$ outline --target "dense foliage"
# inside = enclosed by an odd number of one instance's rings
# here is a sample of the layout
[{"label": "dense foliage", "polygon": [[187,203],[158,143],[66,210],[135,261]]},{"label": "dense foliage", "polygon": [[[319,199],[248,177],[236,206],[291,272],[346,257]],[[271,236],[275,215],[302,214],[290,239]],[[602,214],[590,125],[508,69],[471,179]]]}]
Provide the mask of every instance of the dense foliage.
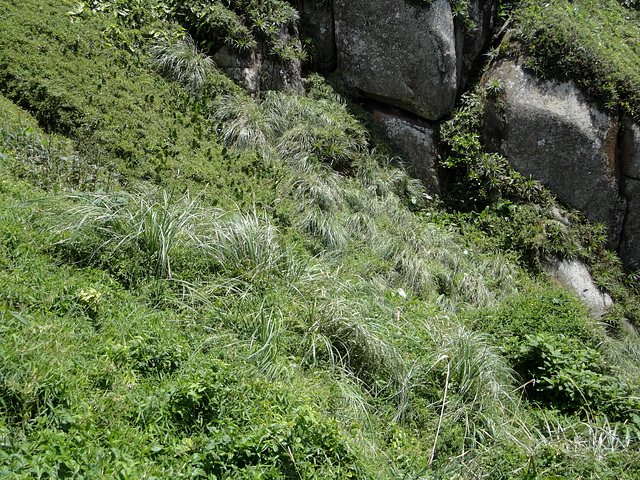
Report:
[{"label": "dense foliage", "polygon": [[[450,188],[467,194],[433,201],[396,160],[372,148],[371,134],[352,114],[348,104],[318,75],[308,77],[306,95],[272,91],[251,99],[216,69],[208,54],[222,44],[241,50],[262,41],[280,62],[301,53],[278,43],[280,27],[294,30],[298,14],[285,1],[95,1],[65,5],[50,0],[0,1],[0,155],[0,478],[47,478],[269,478],[491,478],[495,479],[590,478],[633,479],[639,476],[640,340],[634,330],[617,329],[634,316],[635,293],[594,227],[576,217],[573,231],[555,230],[550,208],[560,208],[546,190],[510,170],[504,159],[481,152],[475,133],[480,96],[467,96],[457,114],[442,130]],[[618,297],[606,330],[575,297],[539,276],[538,259],[545,253],[578,256],[599,268],[601,283]]]}]

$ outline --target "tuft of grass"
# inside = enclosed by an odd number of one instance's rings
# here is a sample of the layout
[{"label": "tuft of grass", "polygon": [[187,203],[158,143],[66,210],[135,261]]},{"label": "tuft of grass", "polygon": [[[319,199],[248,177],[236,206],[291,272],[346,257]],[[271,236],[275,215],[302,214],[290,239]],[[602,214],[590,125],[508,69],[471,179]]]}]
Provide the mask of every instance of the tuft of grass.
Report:
[{"label": "tuft of grass", "polygon": [[151,47],[152,63],[161,75],[170,80],[182,84],[192,96],[197,97],[201,96],[213,71],[216,67],[213,59],[199,50],[191,35],[185,34],[181,39],[174,43],[157,44]]},{"label": "tuft of grass", "polygon": [[299,267],[304,268],[304,261],[299,260],[293,253],[283,248],[280,242],[278,230],[271,224],[266,216],[258,216],[257,210],[247,213],[229,213],[222,215],[208,228],[207,233],[200,238],[199,242],[202,253],[230,277],[241,279],[248,282],[253,282],[260,279],[280,276],[294,282],[296,276],[302,273]]},{"label": "tuft of grass", "polygon": [[609,364],[613,366],[615,372],[619,374],[631,384],[638,384],[640,381],[640,336],[635,329],[629,329],[620,331],[618,338],[606,337],[603,350]]},{"label": "tuft of grass", "polygon": [[[508,431],[505,427],[514,415],[519,416],[519,399],[515,390],[515,380],[514,373],[499,349],[493,345],[489,336],[471,330],[459,323],[443,317],[437,317],[425,322],[420,330],[421,339],[425,343],[420,347],[429,351],[429,363],[425,363],[418,371],[417,393],[430,391],[426,387],[431,381],[442,382],[443,395],[432,404],[438,408],[440,418],[438,423],[445,428],[463,427],[459,438],[446,448],[453,449],[450,453],[464,455],[468,450],[495,442]],[[436,452],[438,440],[436,435],[432,452]]]},{"label": "tuft of grass", "polygon": [[99,265],[98,257],[119,255],[121,251],[136,253],[144,258],[140,260],[151,268],[148,275],[160,278],[172,278],[172,260],[177,249],[186,246],[194,250],[202,244],[199,237],[210,223],[219,213],[213,209],[203,209],[196,199],[187,194],[177,199],[167,192],[152,188],[141,190],[135,193],[119,192],[111,194],[99,193],[84,193],[67,196],[63,199],[73,205],[63,204],[60,210],[53,210],[59,220],[53,229],[54,245],[71,246],[78,251],[92,252],[92,258],[80,260]]},{"label": "tuft of grass", "polygon": [[296,226],[320,240],[324,249],[329,252],[343,252],[349,242],[348,233],[339,216],[335,214],[325,212],[319,208],[311,206],[304,209],[297,221]]},{"label": "tuft of grass", "polygon": [[236,98],[222,97],[216,102],[214,119],[220,123],[221,138],[228,144],[241,149],[252,148],[264,149],[269,147],[281,158],[296,164],[296,160],[302,158],[315,158],[338,170],[348,170],[367,145],[364,129],[348,112],[344,103],[335,98],[317,99],[281,92],[267,92],[263,100],[258,102],[249,98]]}]

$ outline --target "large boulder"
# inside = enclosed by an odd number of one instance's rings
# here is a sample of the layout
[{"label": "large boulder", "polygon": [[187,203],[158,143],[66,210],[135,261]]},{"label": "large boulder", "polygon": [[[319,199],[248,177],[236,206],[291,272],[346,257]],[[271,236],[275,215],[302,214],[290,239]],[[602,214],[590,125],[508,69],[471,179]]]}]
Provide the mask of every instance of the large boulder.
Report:
[{"label": "large boulder", "polygon": [[590,310],[596,316],[601,316],[613,303],[612,298],[607,294],[602,292],[594,283],[592,278],[585,265],[579,261],[571,260],[562,260],[553,258],[548,260],[544,267],[549,276],[559,284],[563,286],[571,289]]},{"label": "large boulder", "polygon": [[537,79],[524,71],[517,61],[503,60],[495,65],[487,74],[485,78],[489,93],[494,97],[485,110],[485,142],[488,148],[505,156],[520,173],[538,180],[556,193],[561,200],[583,212],[589,219],[606,224],[609,229],[611,243],[615,249],[619,240],[626,209],[626,202],[620,194],[619,172],[617,166],[616,150],[618,135],[618,121],[588,102],[572,81],[562,83]]},{"label": "large boulder", "polygon": [[391,109],[376,109],[373,113],[373,118],[381,129],[393,143],[410,169],[412,175],[421,180],[430,194],[440,194],[440,182],[437,170],[437,164],[438,154],[435,141],[435,128],[426,122],[419,119],[409,117]]},{"label": "large boulder", "polygon": [[338,59],[338,68],[346,85],[354,88],[365,95],[388,104],[408,110],[428,120],[437,120],[451,113],[457,97],[471,73],[475,62],[492,31],[496,10],[496,0],[474,0],[468,3],[467,22],[455,20],[448,0],[435,0],[428,2],[401,0],[334,0],[335,41]]},{"label": "large boulder", "polygon": [[354,87],[366,95],[388,104],[403,108],[431,120],[436,120],[451,112],[454,106],[458,87],[456,40],[453,18],[448,0],[436,0],[425,6],[403,0],[334,0],[335,35],[338,55],[338,67],[347,86]]}]

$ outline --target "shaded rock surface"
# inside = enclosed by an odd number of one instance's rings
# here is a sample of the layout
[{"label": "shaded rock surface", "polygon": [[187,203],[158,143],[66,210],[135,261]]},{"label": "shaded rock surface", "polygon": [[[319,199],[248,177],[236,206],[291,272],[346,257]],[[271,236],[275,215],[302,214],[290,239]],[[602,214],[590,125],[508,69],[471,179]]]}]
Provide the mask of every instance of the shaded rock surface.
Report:
[{"label": "shaded rock surface", "polygon": [[627,200],[628,204],[620,241],[619,250],[621,258],[636,268],[640,268],[640,126],[625,118],[619,149],[619,160],[622,179],[622,193]]},{"label": "shaded rock surface", "polygon": [[437,161],[438,155],[434,138],[435,132],[433,126],[419,119],[412,119],[390,110],[378,110],[373,113],[374,118],[382,130],[394,144],[410,168],[412,175],[422,181],[430,194],[440,194],[440,182],[437,170]]},{"label": "shaded rock surface", "polygon": [[[302,66],[300,58],[285,62],[277,60],[270,56],[263,42],[258,42],[257,49],[245,54],[240,54],[225,46],[215,53],[213,58],[217,65],[230,77],[245,88],[252,95],[257,95],[260,91],[288,89],[298,93],[303,93],[302,78]],[[299,42],[297,31],[292,34],[284,27],[279,33],[283,44],[294,42]]]},{"label": "shaded rock surface", "polygon": [[476,26],[472,29],[467,29],[457,21],[456,24],[456,42],[458,81],[459,90],[465,87],[472,72],[479,55],[484,51],[485,44],[492,34],[497,11],[497,2],[494,0],[473,0],[468,3],[468,9],[469,19]]},{"label": "shaded rock surface", "polygon": [[623,134],[621,138],[619,149],[619,159],[621,174],[625,177],[636,180],[640,180],[640,127],[630,120],[626,119],[623,122]]},{"label": "shaded rock surface", "polygon": [[618,249],[621,259],[635,268],[640,268],[640,180],[629,178],[623,178],[623,193],[627,199],[628,205],[622,231]]},{"label": "shaded rock surface", "polygon": [[334,18],[333,9],[331,3],[324,0],[292,0],[290,3],[297,9],[301,16],[303,33],[310,36],[314,43],[311,53],[312,57],[310,61],[312,68],[325,73],[332,72],[337,67],[337,57],[335,37]]},{"label": "shaded rock surface", "polygon": [[214,61],[225,73],[237,83],[243,86],[252,96],[260,92],[260,72],[261,60],[258,53],[254,51],[247,55],[239,55],[226,47],[222,47],[213,57]]}]

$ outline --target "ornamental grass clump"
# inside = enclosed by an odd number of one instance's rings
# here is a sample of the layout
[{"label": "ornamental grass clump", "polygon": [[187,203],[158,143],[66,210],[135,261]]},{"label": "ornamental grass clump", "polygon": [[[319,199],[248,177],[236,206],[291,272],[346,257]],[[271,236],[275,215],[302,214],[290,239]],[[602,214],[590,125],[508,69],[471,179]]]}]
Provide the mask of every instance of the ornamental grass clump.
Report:
[{"label": "ornamental grass clump", "polygon": [[279,240],[279,232],[269,221],[265,216],[259,216],[256,210],[247,213],[235,212],[222,215],[210,225],[208,231],[199,240],[202,251],[219,269],[228,275],[250,282],[260,278],[270,277],[288,277],[300,271],[295,265],[296,261],[293,254],[282,247]]},{"label": "ornamental grass clump", "polygon": [[345,104],[336,100],[316,100],[301,96],[280,92],[267,92],[263,100],[258,101],[245,97],[232,97],[224,96],[217,100],[214,106],[213,119],[219,122],[221,139],[228,145],[241,149],[254,148],[262,152],[269,150],[295,167],[302,160],[313,158],[339,170],[348,169],[362,153],[367,146],[367,141],[364,129],[348,112]]}]

